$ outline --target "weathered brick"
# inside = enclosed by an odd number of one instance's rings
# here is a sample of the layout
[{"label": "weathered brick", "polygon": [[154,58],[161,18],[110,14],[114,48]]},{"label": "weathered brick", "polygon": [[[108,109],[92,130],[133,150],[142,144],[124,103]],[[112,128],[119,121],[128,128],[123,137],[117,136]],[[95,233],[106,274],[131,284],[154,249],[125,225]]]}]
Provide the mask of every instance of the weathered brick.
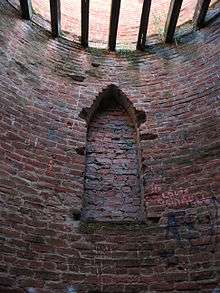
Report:
[{"label": "weathered brick", "polygon": [[[219,287],[219,158],[219,129],[218,125],[219,107],[219,20],[217,19],[207,27],[184,38],[183,44],[148,46],[145,52],[122,52],[110,54],[104,51],[80,49],[74,42],[62,39],[52,40],[42,27],[23,21],[6,0],[1,0],[0,7],[0,202],[1,207],[0,218],[1,227],[0,244],[0,292],[23,292],[35,287],[38,293],[62,293],[74,288],[78,293],[99,292],[212,292]],[[110,85],[114,85],[115,91],[119,89],[126,102],[111,108],[96,109],[95,114],[86,123],[79,115],[83,108],[86,114],[94,112],[93,105]],[[87,203],[97,222],[87,224],[80,221]],[[142,3],[135,6],[136,1],[127,8],[133,13],[121,17],[127,20]],[[119,28],[119,38],[128,38],[128,29]],[[80,82],[75,80],[69,75],[86,77]],[[34,15],[34,21],[44,23],[39,15]],[[191,7],[192,1],[182,7]],[[139,119],[136,124],[131,117]],[[96,32],[101,36],[101,32],[104,27]],[[137,34],[132,33],[133,42]],[[152,5],[159,6],[156,0]],[[183,17],[187,12],[182,10]]]},{"label": "weathered brick", "polygon": [[5,276],[1,275],[3,276],[0,276],[0,286],[11,287],[14,285],[15,281],[13,278]]}]

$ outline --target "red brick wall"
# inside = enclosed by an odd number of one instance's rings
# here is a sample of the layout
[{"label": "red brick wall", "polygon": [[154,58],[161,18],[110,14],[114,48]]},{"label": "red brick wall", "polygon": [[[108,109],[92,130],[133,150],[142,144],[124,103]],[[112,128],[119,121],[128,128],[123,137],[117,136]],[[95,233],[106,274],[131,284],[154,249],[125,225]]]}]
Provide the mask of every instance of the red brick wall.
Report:
[{"label": "red brick wall", "polygon": [[88,125],[89,129],[87,138],[86,155],[85,189],[84,196],[84,218],[91,221],[111,221],[115,222],[126,221],[138,221],[143,217],[141,209],[141,193],[138,154],[138,139],[134,124],[124,108],[113,99],[115,98],[111,96],[102,101],[93,118]]},{"label": "red brick wall", "polygon": [[[219,19],[205,29],[183,39],[179,46],[152,47],[145,53],[136,52],[115,54],[94,50],[84,51],[66,40],[54,41],[40,27],[21,20],[17,12],[3,0],[0,4],[0,202],[1,253],[0,258],[0,292],[87,292],[96,291],[105,292],[218,292],[219,286],[219,130]],[[78,116],[83,108],[90,108],[100,92],[111,84],[117,85],[132,103],[135,109],[145,110],[147,121],[140,126],[140,143],[146,216],[144,224],[79,223],[74,214],[81,209],[84,196],[83,190],[84,182],[85,156],[82,151],[86,145],[87,124]]]}]

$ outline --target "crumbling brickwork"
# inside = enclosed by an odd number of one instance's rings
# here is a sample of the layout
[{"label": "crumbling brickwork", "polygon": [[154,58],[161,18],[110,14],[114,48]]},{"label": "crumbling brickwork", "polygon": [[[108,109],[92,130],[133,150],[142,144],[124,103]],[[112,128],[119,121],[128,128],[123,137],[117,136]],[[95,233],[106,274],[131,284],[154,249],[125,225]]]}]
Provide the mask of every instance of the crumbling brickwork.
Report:
[{"label": "crumbling brickwork", "polygon": [[[0,292],[19,292],[55,293],[72,292],[82,293],[95,292],[135,293],[148,292],[190,292],[213,293],[219,291],[220,238],[219,231],[219,52],[220,20],[218,19],[205,28],[183,38],[181,44],[168,46],[150,46],[146,52],[110,53],[97,50],[83,50],[73,43],[62,39],[53,41],[44,29],[30,22],[21,20],[18,12],[9,5],[6,0],[0,0],[0,155]],[[90,109],[100,93],[112,83],[124,93],[135,109],[145,111],[146,121],[140,125],[140,157],[142,170],[145,216],[143,223],[88,223],[79,221],[79,213],[83,207],[85,166],[86,157],[83,151],[86,147],[88,124],[79,116],[83,108]]]},{"label": "crumbling brickwork", "polygon": [[103,100],[100,105],[93,119],[89,125],[86,150],[86,165],[84,201],[85,199],[84,216],[86,220],[93,221],[110,221],[115,222],[138,221],[141,217],[141,195],[138,155],[138,139],[134,124],[125,109],[112,98],[107,101]]}]

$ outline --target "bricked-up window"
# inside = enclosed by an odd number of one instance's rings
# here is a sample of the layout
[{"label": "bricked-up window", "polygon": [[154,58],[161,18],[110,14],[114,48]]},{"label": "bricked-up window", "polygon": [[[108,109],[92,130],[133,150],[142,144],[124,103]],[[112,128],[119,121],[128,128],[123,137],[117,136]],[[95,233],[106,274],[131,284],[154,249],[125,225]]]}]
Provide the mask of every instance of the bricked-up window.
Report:
[{"label": "bricked-up window", "polygon": [[120,222],[139,221],[143,219],[141,177],[140,170],[138,122],[138,114],[141,119],[140,112],[144,116],[143,112],[136,111],[126,97],[115,87],[111,86],[101,94],[93,107],[93,114],[87,110],[87,117],[88,127],[86,147],[86,160],[85,173],[84,196],[82,220],[91,221],[105,221]]}]

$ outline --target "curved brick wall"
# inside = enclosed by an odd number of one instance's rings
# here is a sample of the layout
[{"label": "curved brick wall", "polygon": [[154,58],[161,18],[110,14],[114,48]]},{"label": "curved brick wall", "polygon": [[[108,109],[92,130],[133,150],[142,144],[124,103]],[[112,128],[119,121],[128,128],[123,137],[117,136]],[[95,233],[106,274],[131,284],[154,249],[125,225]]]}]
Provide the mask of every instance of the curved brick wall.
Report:
[{"label": "curved brick wall", "polygon": [[[65,40],[54,41],[38,26],[21,20],[17,12],[5,1],[0,2],[0,128],[0,193],[1,215],[0,292],[7,292],[193,292],[219,292],[219,274],[220,244],[219,229],[219,40],[219,19],[205,29],[183,39],[181,46],[150,47],[148,53],[128,52],[112,54],[95,50],[84,51]],[[118,86],[137,110],[145,110],[147,120],[139,128],[146,218],[143,224],[80,223],[77,212],[82,209],[85,162],[85,154],[81,151],[85,148],[87,128],[84,120],[78,117],[83,108],[90,108],[97,96],[111,84]]]}]

